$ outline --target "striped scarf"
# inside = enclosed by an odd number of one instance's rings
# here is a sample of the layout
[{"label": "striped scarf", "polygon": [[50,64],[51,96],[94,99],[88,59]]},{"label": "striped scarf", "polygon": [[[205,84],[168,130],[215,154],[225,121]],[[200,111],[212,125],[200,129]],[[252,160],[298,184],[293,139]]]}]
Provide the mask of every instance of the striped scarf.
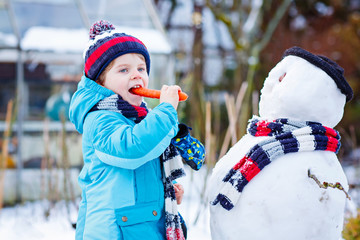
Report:
[{"label": "striped scarf", "polygon": [[144,119],[148,112],[148,110],[145,102],[142,102],[140,106],[135,106],[130,104],[126,101],[122,99],[123,98],[119,95],[115,94],[99,101],[90,111],[103,110],[107,110],[117,112],[132,120],[136,123],[138,123],[143,119]]},{"label": "striped scarf", "polygon": [[170,144],[169,146],[160,157],[162,161],[164,171],[163,178],[165,197],[165,216],[166,236],[167,240],[183,240],[185,239],[183,231],[181,225],[181,219],[178,213],[175,192],[173,181],[185,175],[183,167],[182,159],[174,145]]},{"label": "striped scarf", "polygon": [[251,148],[247,153],[236,165],[232,167],[228,173],[223,179],[223,184],[218,195],[211,203],[213,205],[220,204],[225,210],[231,210],[237,202],[245,186],[265,167],[277,158],[287,153],[296,152],[301,152],[319,150],[337,153],[340,147],[340,135],[336,130],[324,126],[316,122],[311,122],[295,121],[288,119],[277,119],[272,122],[262,120],[257,117],[253,117],[248,126],[247,132],[253,136],[257,137],[264,136],[269,136]]},{"label": "striped scarf", "polygon": [[[163,168],[163,179],[165,203],[165,218],[166,236],[167,240],[184,240],[185,238],[181,226],[180,217],[178,213],[174,187],[173,182],[176,179],[185,175],[185,174],[181,157],[176,148],[171,143],[165,150],[160,157]],[[123,100],[121,96],[115,94],[111,96],[99,101],[90,111],[103,110],[107,110],[121,113],[123,115],[127,118],[131,119],[138,123],[146,117],[148,110],[144,101],[140,106],[134,106]]]}]

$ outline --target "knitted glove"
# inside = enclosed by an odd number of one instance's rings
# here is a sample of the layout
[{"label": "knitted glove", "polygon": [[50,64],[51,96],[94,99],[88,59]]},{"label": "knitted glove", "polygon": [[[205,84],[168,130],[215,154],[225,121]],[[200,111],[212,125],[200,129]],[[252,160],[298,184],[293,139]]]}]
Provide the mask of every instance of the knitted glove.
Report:
[{"label": "knitted glove", "polygon": [[178,133],[171,141],[171,142],[177,149],[182,157],[185,161],[191,168],[195,170],[199,170],[204,162],[205,158],[205,149],[202,143],[196,139],[191,136],[189,132],[189,128],[191,131],[191,128],[184,124],[181,123],[178,125],[179,129]]}]

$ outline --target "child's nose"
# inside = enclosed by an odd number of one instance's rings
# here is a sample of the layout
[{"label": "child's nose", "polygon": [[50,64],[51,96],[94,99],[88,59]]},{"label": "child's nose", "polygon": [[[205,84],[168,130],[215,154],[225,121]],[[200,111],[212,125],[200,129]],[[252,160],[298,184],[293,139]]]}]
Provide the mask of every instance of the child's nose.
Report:
[{"label": "child's nose", "polygon": [[141,78],[141,75],[139,71],[137,70],[135,70],[132,72],[131,79],[137,79]]}]

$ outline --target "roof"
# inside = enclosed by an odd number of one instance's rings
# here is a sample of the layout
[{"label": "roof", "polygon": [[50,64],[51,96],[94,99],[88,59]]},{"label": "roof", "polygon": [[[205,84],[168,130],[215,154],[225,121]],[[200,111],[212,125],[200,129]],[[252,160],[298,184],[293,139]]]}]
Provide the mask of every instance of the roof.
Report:
[{"label": "roof", "polygon": [[[21,46],[23,50],[27,51],[31,50],[49,52],[47,51],[62,53],[80,53],[82,54],[88,40],[88,30],[83,28],[79,29],[53,28],[52,27],[31,27],[25,34],[21,42]],[[125,33],[138,38],[146,45],[150,53],[155,54],[171,54],[171,47],[164,35],[159,31],[155,29],[139,28],[120,26],[116,26],[116,28]]]},{"label": "roof", "polygon": [[[107,20],[118,26],[116,28],[136,37],[140,39],[147,47],[151,54],[171,54],[171,46],[163,30],[152,3],[150,0],[124,0],[120,1],[116,0],[100,1],[90,0],[86,1],[68,0],[14,0],[10,1],[0,0],[0,47],[2,53],[8,49],[13,49],[17,47],[18,43],[17,39],[20,38],[20,48],[26,52],[37,52],[37,58],[44,57],[48,53],[61,53],[57,57],[66,59],[66,55],[77,55],[82,53],[87,44],[89,27],[94,22],[101,19]],[[0,60],[4,61],[8,60],[12,61],[16,54],[0,53]],[[52,57],[48,55],[47,59]]]}]

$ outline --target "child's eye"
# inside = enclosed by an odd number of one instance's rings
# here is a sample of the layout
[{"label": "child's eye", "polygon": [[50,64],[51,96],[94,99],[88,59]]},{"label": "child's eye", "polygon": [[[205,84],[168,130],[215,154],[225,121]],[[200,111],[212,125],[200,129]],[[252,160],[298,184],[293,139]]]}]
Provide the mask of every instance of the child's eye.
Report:
[{"label": "child's eye", "polygon": [[128,71],[127,70],[125,67],[124,69],[120,69],[120,72],[124,73]]},{"label": "child's eye", "polygon": [[141,72],[145,71],[145,68],[139,68],[138,71]]}]

